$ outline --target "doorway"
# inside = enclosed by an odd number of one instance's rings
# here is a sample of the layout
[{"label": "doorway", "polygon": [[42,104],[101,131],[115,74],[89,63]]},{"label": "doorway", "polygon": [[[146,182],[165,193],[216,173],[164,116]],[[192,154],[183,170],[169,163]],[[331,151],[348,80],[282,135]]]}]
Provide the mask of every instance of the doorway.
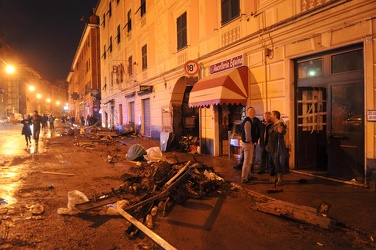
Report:
[{"label": "doorway", "polygon": [[295,126],[296,132],[296,149],[295,160],[297,169],[320,173],[335,178],[347,180],[355,179],[361,183],[364,179],[364,83],[363,60],[363,50],[362,45],[356,45],[300,59],[295,62],[296,80],[297,84],[295,106],[297,122]]}]

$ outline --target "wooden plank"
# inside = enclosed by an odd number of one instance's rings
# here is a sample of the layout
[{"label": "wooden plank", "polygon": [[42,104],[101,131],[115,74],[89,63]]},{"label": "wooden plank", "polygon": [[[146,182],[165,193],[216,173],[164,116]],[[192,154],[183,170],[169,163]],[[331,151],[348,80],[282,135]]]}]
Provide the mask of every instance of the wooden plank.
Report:
[{"label": "wooden plank", "polygon": [[311,207],[306,206],[302,206],[295,204],[279,200],[270,200],[264,203],[256,203],[256,209],[263,212],[276,215],[285,217],[299,221],[318,226],[329,229],[335,225],[335,220],[324,216],[318,213],[316,209]]},{"label": "wooden plank", "polygon": [[53,172],[47,171],[40,171],[40,173],[46,174],[61,175],[70,176],[74,176],[74,174],[66,173]]}]

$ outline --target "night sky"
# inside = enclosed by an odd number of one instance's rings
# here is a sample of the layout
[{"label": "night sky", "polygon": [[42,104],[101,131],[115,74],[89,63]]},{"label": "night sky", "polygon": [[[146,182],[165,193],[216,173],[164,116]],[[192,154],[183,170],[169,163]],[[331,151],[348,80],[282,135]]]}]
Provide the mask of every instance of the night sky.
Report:
[{"label": "night sky", "polygon": [[10,45],[24,63],[33,68],[40,73],[42,77],[52,81],[57,80],[65,80],[68,74],[80,39],[86,23],[80,20],[84,16],[86,21],[99,0],[0,0],[0,37]]}]

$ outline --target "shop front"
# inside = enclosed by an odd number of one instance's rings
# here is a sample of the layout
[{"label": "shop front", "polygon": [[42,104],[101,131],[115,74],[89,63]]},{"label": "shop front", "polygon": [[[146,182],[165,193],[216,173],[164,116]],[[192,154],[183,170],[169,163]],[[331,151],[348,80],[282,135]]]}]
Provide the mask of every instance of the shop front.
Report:
[{"label": "shop front", "polygon": [[229,144],[228,133],[232,128],[235,120],[240,120],[242,116],[243,108],[248,105],[248,89],[250,81],[250,72],[247,66],[239,66],[241,67],[231,69],[205,77],[195,83],[190,93],[189,100],[189,107],[199,108],[200,129],[199,127],[200,137],[201,153],[216,156],[229,154]]}]

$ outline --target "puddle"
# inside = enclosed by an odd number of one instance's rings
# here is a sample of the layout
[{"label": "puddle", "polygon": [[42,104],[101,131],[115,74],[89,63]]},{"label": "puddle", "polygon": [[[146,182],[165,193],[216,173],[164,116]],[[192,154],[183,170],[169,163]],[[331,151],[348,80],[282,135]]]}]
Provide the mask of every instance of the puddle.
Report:
[{"label": "puddle", "polygon": [[15,193],[19,190],[22,184],[21,178],[24,174],[22,168],[23,170],[24,165],[17,165],[19,166],[10,167],[3,169],[2,170],[0,177],[0,203],[3,204],[7,204],[9,205],[14,204],[18,201],[15,197]]}]

